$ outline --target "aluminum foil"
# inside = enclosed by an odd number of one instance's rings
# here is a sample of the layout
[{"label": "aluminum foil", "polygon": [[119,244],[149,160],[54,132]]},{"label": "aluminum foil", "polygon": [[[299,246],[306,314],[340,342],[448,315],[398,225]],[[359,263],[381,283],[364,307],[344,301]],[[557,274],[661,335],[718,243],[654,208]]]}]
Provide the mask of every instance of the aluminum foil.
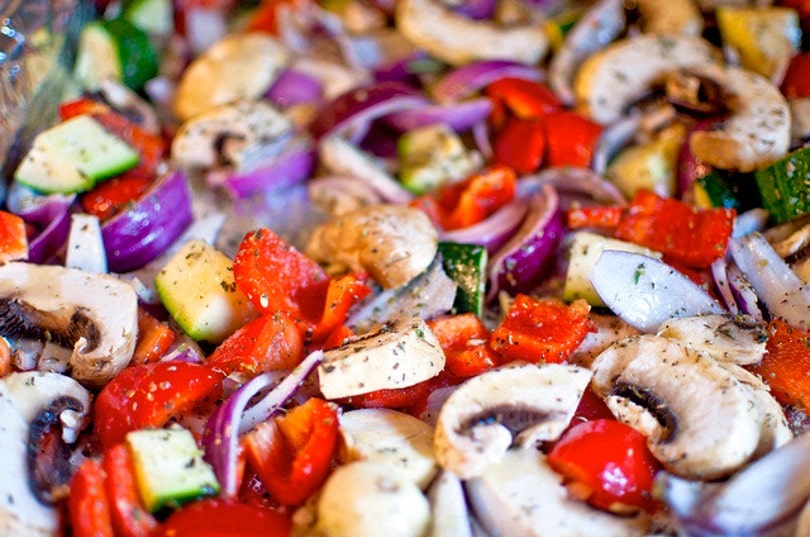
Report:
[{"label": "aluminum foil", "polygon": [[0,171],[6,180],[16,166],[20,155],[36,132],[54,120],[56,104],[69,89],[69,73],[72,67],[76,41],[81,25],[93,15],[93,3],[88,0],[0,0]]}]

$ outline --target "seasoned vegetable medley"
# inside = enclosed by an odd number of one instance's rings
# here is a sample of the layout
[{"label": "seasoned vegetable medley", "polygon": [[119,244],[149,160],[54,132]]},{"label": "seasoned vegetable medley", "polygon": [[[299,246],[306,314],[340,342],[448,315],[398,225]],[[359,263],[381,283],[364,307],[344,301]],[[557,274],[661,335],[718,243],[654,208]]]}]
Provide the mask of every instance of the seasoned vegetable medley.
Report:
[{"label": "seasoned vegetable medley", "polygon": [[95,16],[78,30],[69,83],[49,121],[16,150],[0,215],[0,534],[12,536],[527,537],[714,535],[810,536],[810,343],[810,51],[810,3],[804,0],[597,0],[578,3],[532,0],[95,0]]}]

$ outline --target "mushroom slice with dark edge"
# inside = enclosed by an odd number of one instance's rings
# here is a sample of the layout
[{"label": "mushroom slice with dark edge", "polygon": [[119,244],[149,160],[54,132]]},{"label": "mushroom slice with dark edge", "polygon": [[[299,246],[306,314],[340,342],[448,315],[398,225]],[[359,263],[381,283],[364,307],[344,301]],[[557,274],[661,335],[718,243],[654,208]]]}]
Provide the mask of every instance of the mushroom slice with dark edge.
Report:
[{"label": "mushroom slice with dark edge", "polygon": [[591,372],[583,367],[558,364],[522,364],[489,371],[468,380],[449,396],[440,411],[434,438],[434,448],[440,466],[464,479],[480,475],[488,465],[499,461],[513,443],[523,446],[531,446],[539,442],[557,439],[568,425],[591,377]]},{"label": "mushroom slice with dark edge", "polygon": [[[58,510],[48,503],[44,503],[34,492],[37,484],[31,482],[30,466],[28,462],[31,451],[29,441],[32,435],[32,427],[38,427],[41,421],[53,421],[43,415],[48,412],[57,412],[61,427],[61,438],[57,440],[63,445],[74,441],[78,432],[86,421],[85,417],[90,408],[90,393],[76,381],[67,376],[49,372],[12,373],[0,381],[0,457],[4,462],[4,474],[0,482],[0,535],[12,537],[51,536],[56,534],[59,527]],[[57,465],[64,468],[63,461]]]},{"label": "mushroom slice with dark edge", "polygon": [[693,479],[715,479],[729,475],[750,460],[759,446],[763,415],[750,390],[725,368],[709,356],[674,340],[652,335],[643,335],[619,341],[600,354],[591,365],[594,373],[592,385],[596,392],[605,399],[614,415],[645,434],[652,454],[672,473]]},{"label": "mushroom slice with dark edge", "polygon": [[71,376],[87,386],[95,387],[104,385],[128,364],[133,354],[137,332],[137,296],[130,285],[110,275],[94,273],[52,265],[37,265],[20,262],[12,262],[0,267],[0,335],[8,339],[38,339],[52,342],[72,351],[69,361]]},{"label": "mushroom slice with dark edge", "polygon": [[563,478],[548,465],[543,454],[535,449],[510,450],[504,454],[501,461],[488,466],[482,475],[466,482],[467,493],[477,518],[491,535],[510,537],[630,537],[648,535],[651,523],[649,517],[643,514],[632,517],[623,517],[592,508],[582,501],[571,499],[562,483]]}]

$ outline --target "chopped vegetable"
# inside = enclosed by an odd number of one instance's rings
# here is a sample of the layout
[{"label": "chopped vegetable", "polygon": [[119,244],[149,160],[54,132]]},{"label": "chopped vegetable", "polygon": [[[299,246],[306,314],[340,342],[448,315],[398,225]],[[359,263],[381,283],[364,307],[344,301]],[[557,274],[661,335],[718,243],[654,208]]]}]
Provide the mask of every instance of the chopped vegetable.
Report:
[{"label": "chopped vegetable", "polygon": [[465,244],[446,242],[440,242],[438,252],[442,257],[442,265],[446,273],[458,286],[454,307],[454,313],[465,313],[470,312],[480,317],[483,313],[485,298],[486,270],[488,255],[486,248],[475,244]]},{"label": "chopped vegetable", "polygon": [[87,459],[81,465],[74,475],[70,483],[69,512],[70,521],[73,532],[77,537],[87,536],[100,537],[113,537],[114,533],[110,516],[109,501],[104,484],[104,475],[100,462],[94,459]]},{"label": "chopped vegetable", "polygon": [[246,504],[230,499],[208,499],[189,504],[169,516],[152,535],[156,537],[215,537],[219,536],[248,537],[289,537],[292,525],[289,518],[278,511],[259,506]]},{"label": "chopped vegetable", "polygon": [[132,455],[127,445],[122,443],[111,448],[103,454],[102,467],[106,476],[105,481],[106,492],[109,500],[112,523],[116,533],[121,537],[148,537],[158,524],[157,520],[146,510],[141,500],[137,485]]},{"label": "chopped vegetable", "polygon": [[134,365],[158,361],[166,353],[177,338],[177,333],[165,323],[160,321],[153,315],[143,308],[138,308],[138,338],[131,362]]},{"label": "chopped vegetable", "polygon": [[429,326],[439,341],[445,354],[446,360],[445,370],[450,375],[449,379],[456,381],[472,377],[496,367],[501,361],[500,355],[488,347],[490,332],[478,317],[471,313],[466,313],[457,315],[443,316],[430,321]]},{"label": "chopped vegetable", "polygon": [[810,178],[810,148],[803,148],[789,154],[782,159],[765,168],[759,170],[754,174],[762,200],[763,207],[769,211],[771,219],[777,223],[785,222],[794,217],[810,212],[810,188],[807,183]]},{"label": "chopped vegetable", "polygon": [[509,117],[496,135],[493,143],[494,159],[496,163],[511,167],[520,174],[530,173],[538,169],[542,164],[546,149],[546,132],[542,121],[532,118]]},{"label": "chopped vegetable", "polygon": [[767,351],[760,363],[748,366],[749,370],[758,375],[768,384],[774,397],[783,405],[791,405],[807,411],[810,400],[810,378],[806,373],[810,367],[810,332],[793,327],[780,319],[772,319],[767,328],[768,338],[766,346]]}]

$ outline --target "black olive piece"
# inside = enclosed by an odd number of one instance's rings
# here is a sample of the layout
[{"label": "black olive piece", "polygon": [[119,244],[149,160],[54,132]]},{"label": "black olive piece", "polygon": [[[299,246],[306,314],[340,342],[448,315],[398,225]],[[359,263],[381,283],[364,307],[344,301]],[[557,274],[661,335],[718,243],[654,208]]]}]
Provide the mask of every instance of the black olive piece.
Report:
[{"label": "black olive piece", "polygon": [[62,438],[61,414],[65,411],[83,412],[84,408],[81,402],[74,397],[63,396],[55,399],[46,408],[42,409],[29,426],[26,458],[27,462],[30,489],[38,500],[45,505],[53,505],[61,494],[59,489],[63,489],[68,486],[72,475],[70,460],[71,453],[69,448]]}]

